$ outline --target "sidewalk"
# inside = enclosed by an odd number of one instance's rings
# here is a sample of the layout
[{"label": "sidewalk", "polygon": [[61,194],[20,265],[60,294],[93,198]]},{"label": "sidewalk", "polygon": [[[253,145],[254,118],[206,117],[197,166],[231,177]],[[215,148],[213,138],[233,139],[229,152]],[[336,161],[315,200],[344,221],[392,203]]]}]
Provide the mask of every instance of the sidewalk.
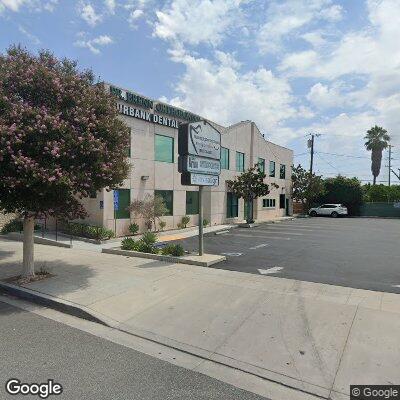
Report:
[{"label": "sidewalk", "polygon": [[[222,270],[96,253],[78,249],[67,249],[35,245],[37,268],[43,265],[56,276],[27,286],[32,290],[69,301],[88,310],[119,329],[195,354],[207,360],[196,369],[205,374],[216,367],[213,361],[311,393],[336,400],[348,399],[349,384],[399,384],[400,350],[398,335],[400,331],[400,295],[368,291]],[[22,243],[0,239],[0,279],[18,274],[22,257]]]}]

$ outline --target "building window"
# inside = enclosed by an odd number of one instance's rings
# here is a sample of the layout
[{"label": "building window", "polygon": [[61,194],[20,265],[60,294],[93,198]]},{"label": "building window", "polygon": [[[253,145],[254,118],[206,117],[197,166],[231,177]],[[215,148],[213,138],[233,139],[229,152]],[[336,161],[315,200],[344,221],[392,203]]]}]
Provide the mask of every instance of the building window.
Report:
[{"label": "building window", "polygon": [[229,170],[230,159],[230,155],[229,150],[228,148],[221,147],[221,169],[224,169]]},{"label": "building window", "polygon": [[258,161],[258,166],[261,172],[264,173],[265,173],[265,159],[261,158],[259,158]]},{"label": "building window", "polygon": [[132,132],[130,128],[129,131],[129,140],[128,145],[126,149],[126,153],[125,155],[130,158],[131,156],[131,132]]},{"label": "building window", "polygon": [[155,134],[155,160],[158,161],[172,163],[174,162],[174,138],[166,136]]},{"label": "building window", "polygon": [[238,217],[238,199],[233,193],[229,192],[227,194],[227,218],[233,218]]},{"label": "building window", "polygon": [[275,163],[274,161],[270,161],[269,166],[269,176],[271,177],[275,177]]},{"label": "building window", "polygon": [[164,215],[168,216],[172,216],[173,214],[173,191],[167,190],[155,190],[155,196],[157,196],[161,197],[164,201],[167,211]]},{"label": "building window", "polygon": [[118,208],[115,212],[115,218],[118,219],[129,219],[130,217],[129,204],[130,206],[130,189],[119,189],[113,191],[118,193],[117,194],[116,196],[118,200]]},{"label": "building window", "polygon": [[276,206],[276,199],[263,199],[263,207],[266,208],[275,208]]},{"label": "building window", "polygon": [[245,154],[240,152],[236,152],[236,171],[240,172],[244,172],[244,164]]},{"label": "building window", "polygon": [[285,179],[286,177],[286,170],[285,165],[282,165],[281,163],[280,168],[280,179]]},{"label": "building window", "polygon": [[194,215],[199,213],[199,192],[197,191],[187,191],[186,194],[186,215]]}]

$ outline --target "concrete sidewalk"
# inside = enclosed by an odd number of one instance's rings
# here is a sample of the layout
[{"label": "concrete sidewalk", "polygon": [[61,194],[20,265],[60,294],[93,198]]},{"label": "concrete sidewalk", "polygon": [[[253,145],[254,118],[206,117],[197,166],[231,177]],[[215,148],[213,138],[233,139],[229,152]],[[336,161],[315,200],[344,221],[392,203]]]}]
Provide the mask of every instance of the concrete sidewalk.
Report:
[{"label": "concrete sidewalk", "polygon": [[[215,368],[216,362],[326,398],[347,400],[350,384],[400,384],[400,348],[398,334],[400,330],[400,295],[340,287],[192,266],[89,252],[84,250],[55,248],[49,246],[35,245],[37,268],[44,264],[55,276],[46,280],[29,284],[29,289],[69,301],[90,310],[114,326],[126,331],[202,357],[205,361],[196,369],[206,375]],[[0,278],[5,278],[19,273],[23,244],[0,239]]]}]

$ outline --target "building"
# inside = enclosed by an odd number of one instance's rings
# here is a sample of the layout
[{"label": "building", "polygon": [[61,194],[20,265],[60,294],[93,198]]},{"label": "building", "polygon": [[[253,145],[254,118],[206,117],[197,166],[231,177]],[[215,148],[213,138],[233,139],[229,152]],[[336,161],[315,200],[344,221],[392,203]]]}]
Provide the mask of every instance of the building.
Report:
[{"label": "building", "polygon": [[[144,198],[146,194],[163,196],[169,212],[163,217],[167,229],[176,228],[184,215],[190,216],[190,225],[198,225],[198,188],[191,186],[181,186],[181,175],[178,171],[178,127],[180,122],[191,122],[201,119],[197,115],[142,96],[138,94],[106,83],[105,89],[116,96],[116,104],[122,119],[131,130],[131,142],[126,154],[130,157],[131,169],[130,176],[125,180],[122,188],[118,189],[118,211],[114,211],[114,199],[113,192],[101,191],[91,198],[83,200],[89,215],[85,221],[91,224],[103,226],[116,231],[117,237],[126,234],[130,222],[137,222],[143,231],[145,221],[139,221],[126,209],[132,200]],[[267,197],[255,199],[253,207],[255,220],[261,221],[292,214],[291,181],[291,167],[293,163],[293,151],[269,142],[252,121],[242,121],[228,127],[224,127],[210,121],[221,133],[221,172],[219,186],[205,188],[203,193],[204,209],[204,218],[213,225],[244,220],[246,213],[244,201],[235,197],[228,189],[226,182],[257,163],[265,170],[267,183],[276,183],[280,188],[270,187],[271,192]]]}]

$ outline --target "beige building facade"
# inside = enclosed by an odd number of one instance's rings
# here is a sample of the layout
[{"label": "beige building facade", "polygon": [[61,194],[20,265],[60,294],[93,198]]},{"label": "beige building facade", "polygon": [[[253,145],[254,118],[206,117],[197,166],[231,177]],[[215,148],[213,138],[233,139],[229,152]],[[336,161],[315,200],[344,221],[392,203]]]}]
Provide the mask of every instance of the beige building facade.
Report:
[{"label": "beige building facade", "polygon": [[[178,171],[178,123],[195,121],[201,118],[191,113],[142,96],[138,94],[106,83],[105,89],[116,96],[116,105],[120,113],[120,117],[131,130],[130,148],[126,150],[131,166],[130,174],[115,197],[114,192],[103,190],[91,198],[83,200],[88,213],[87,223],[105,227],[116,231],[117,237],[127,234],[130,223],[137,222],[142,230],[146,229],[143,222],[125,208],[135,199],[143,199],[146,195],[163,197],[169,212],[162,218],[166,223],[165,229],[176,229],[183,216],[190,216],[189,226],[198,225],[198,186],[181,186],[181,175]],[[266,140],[253,121],[243,121],[228,127],[224,127],[209,121],[221,134],[221,173],[218,186],[205,188],[203,192],[204,218],[212,225],[237,222],[245,220],[245,205],[243,199],[238,199],[229,192],[226,181],[233,179],[251,166],[259,163],[265,170],[267,176],[265,180],[270,186],[270,192],[266,197],[255,199],[253,207],[254,217],[258,222],[292,214],[291,179],[291,169],[293,162],[293,154],[291,150],[272,143]],[[279,188],[272,187],[270,183],[275,183]],[[116,201],[118,212],[113,208]]]}]

